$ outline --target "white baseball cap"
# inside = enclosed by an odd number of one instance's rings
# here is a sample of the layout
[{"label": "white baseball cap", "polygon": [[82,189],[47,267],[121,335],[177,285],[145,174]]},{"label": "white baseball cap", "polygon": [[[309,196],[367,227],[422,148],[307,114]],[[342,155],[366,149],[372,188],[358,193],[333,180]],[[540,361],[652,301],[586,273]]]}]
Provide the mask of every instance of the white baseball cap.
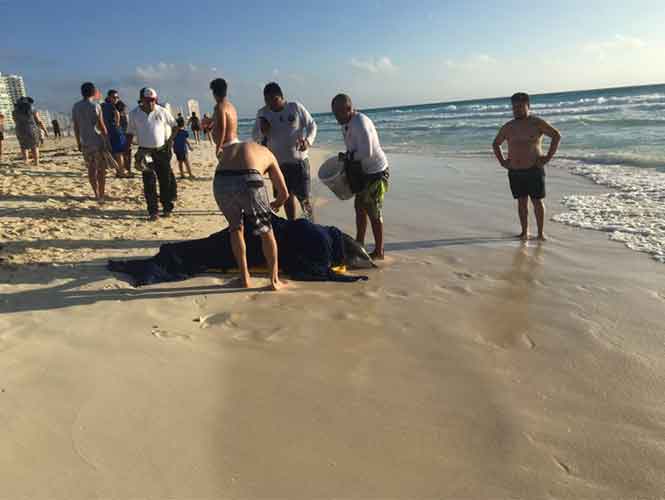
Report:
[{"label": "white baseball cap", "polygon": [[142,89],[141,88],[140,97],[142,98],[146,98],[153,99],[157,100],[158,96],[156,91],[152,88],[147,87]]}]

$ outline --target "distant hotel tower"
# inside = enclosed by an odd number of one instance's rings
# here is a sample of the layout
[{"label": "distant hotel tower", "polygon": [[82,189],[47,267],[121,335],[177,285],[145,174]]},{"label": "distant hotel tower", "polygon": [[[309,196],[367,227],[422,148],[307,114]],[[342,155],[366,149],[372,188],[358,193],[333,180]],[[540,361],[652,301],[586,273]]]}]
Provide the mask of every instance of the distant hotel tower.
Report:
[{"label": "distant hotel tower", "polygon": [[8,128],[14,128],[14,123],[12,117],[12,112],[14,105],[19,98],[27,95],[23,79],[21,76],[15,75],[2,75],[0,72],[0,110],[5,116],[5,123]]},{"label": "distant hotel tower", "polygon": [[199,102],[197,100],[191,99],[187,101],[188,112],[190,117],[192,114],[192,112],[196,112],[197,116],[201,117],[200,108]]}]

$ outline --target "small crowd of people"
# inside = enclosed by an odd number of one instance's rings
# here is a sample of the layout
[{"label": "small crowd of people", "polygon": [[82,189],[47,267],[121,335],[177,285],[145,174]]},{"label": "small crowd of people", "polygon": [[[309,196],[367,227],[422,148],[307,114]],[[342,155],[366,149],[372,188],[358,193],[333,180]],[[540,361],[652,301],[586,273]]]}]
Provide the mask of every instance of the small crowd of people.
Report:
[{"label": "small crowd of people", "polygon": [[[264,252],[271,274],[271,288],[281,287],[277,272],[277,249],[270,223],[273,212],[284,206],[288,220],[295,220],[298,206],[306,219],[314,222],[314,210],[311,195],[311,169],[307,152],[316,140],[317,124],[303,104],[287,101],[279,85],[271,81],[263,90],[264,106],[258,111],[251,141],[242,143],[238,137],[238,116],[235,106],[227,97],[228,85],[224,79],[218,78],[209,83],[215,102],[213,116],[192,114],[187,121],[180,114],[175,119],[166,108],[159,105],[157,91],[148,87],[140,89],[138,106],[124,115],[126,108],[117,106],[120,101],[117,91],[109,91],[104,104],[98,105],[99,90],[88,81],[81,86],[82,99],[73,106],[72,117],[77,144],[84,157],[95,196],[100,203],[104,202],[105,172],[110,163],[120,177],[131,175],[131,145],[136,142],[138,149],[134,158],[135,169],[141,172],[149,221],[154,221],[161,217],[172,215],[177,197],[177,181],[171,166],[172,154],[176,155],[181,177],[192,174],[188,153],[193,147],[189,140],[188,126],[197,145],[206,140],[212,142],[218,163],[212,185],[217,204],[228,221],[234,254],[238,262],[243,286],[250,287],[250,279],[246,264],[244,234],[245,225],[262,238]],[[358,241],[364,245],[369,218],[375,239],[374,259],[382,259],[384,255],[382,205],[389,183],[388,163],[373,123],[367,116],[355,110],[350,97],[340,93],[331,101],[332,110],[341,126],[347,149],[343,159],[356,167],[360,180],[355,203]],[[273,188],[273,201],[269,196],[263,180],[264,175],[269,175]]]},{"label": "small crowd of people", "polygon": [[[206,140],[212,142],[218,163],[214,176],[213,191],[216,202],[229,223],[233,251],[239,267],[243,286],[250,287],[250,280],[245,253],[244,226],[248,226],[254,235],[261,237],[265,256],[271,275],[271,287],[276,290],[282,286],[277,273],[277,247],[271,227],[272,213],[284,206],[288,220],[295,220],[298,206],[305,218],[314,221],[314,209],[311,197],[311,170],[307,154],[317,136],[317,124],[306,108],[299,102],[287,100],[276,82],[267,83],[263,91],[264,105],[257,113],[251,141],[241,142],[238,137],[238,113],[227,96],[228,84],[219,77],[209,84],[216,105],[210,118],[206,113],[201,119],[193,112],[187,121],[180,113],[175,119],[166,108],[159,105],[157,91],[148,87],[140,89],[138,106],[129,112],[116,90],[109,90],[103,104],[97,104],[101,94],[92,82],[81,85],[82,99],[73,106],[72,119],[77,145],[87,164],[89,180],[98,203],[105,203],[105,170],[111,166],[119,177],[131,177],[132,154],[131,147],[134,141],[139,145],[134,160],[135,169],[141,172],[149,221],[158,220],[160,203],[163,217],[169,217],[174,210],[177,197],[177,180],[171,167],[172,153],[176,155],[181,177],[193,177],[188,155],[192,148],[187,127],[191,129],[196,145]],[[356,239],[364,247],[368,224],[372,229],[375,245],[371,258],[384,259],[384,228],[383,203],[390,184],[389,162],[381,146],[376,128],[369,117],[355,109],[349,95],[339,94],[331,100],[331,110],[340,126],[347,151],[340,154],[351,189],[355,193]],[[533,202],[538,228],[538,238],[544,241],[545,195],[545,166],[555,155],[561,139],[560,133],[545,121],[530,114],[530,99],[527,94],[517,93],[511,97],[514,118],[501,128],[493,144],[494,152],[501,166],[507,169],[511,191],[518,204],[518,213],[522,231],[519,237],[528,239],[528,200]],[[48,134],[39,114],[32,109],[33,100],[26,96],[17,102],[13,115],[16,125],[16,133],[25,162],[30,154],[38,165],[40,133]],[[542,140],[545,135],[551,139],[549,153],[542,155]],[[264,175],[269,175],[273,189],[272,202],[264,183]],[[0,156],[2,152],[2,118],[0,114]],[[508,142],[508,156],[503,155],[502,144]]]}]

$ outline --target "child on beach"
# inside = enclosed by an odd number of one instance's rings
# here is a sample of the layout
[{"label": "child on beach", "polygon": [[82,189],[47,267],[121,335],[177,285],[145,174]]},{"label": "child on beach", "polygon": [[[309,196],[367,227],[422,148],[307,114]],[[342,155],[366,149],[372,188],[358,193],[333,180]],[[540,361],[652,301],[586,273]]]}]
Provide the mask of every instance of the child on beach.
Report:
[{"label": "child on beach", "polygon": [[188,151],[193,149],[188,140],[189,134],[185,129],[185,123],[184,118],[177,118],[177,131],[173,143],[173,149],[177,159],[180,171],[180,177],[185,178],[183,167],[183,163],[187,168],[189,178],[194,178],[188,156]]}]

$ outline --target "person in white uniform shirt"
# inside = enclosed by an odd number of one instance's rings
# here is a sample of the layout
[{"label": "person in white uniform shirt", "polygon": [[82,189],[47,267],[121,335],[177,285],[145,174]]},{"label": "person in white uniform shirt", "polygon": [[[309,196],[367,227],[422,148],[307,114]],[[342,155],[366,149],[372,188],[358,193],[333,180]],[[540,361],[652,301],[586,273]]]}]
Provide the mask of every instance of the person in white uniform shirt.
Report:
[{"label": "person in white uniform shirt", "polygon": [[294,101],[287,102],[279,85],[273,81],[264,87],[264,98],[265,106],[258,111],[253,136],[255,141],[267,146],[276,157],[285,180],[290,195],[285,205],[285,211],[289,220],[294,220],[296,215],[296,198],[299,202],[303,213],[308,220],[313,221],[313,210],[311,202],[311,177],[308,150],[314,143],[317,132],[317,126],[311,115],[303,105]]},{"label": "person in white uniform shirt", "polygon": [[355,165],[357,169],[357,175],[352,183],[352,189],[356,193],[355,204],[357,233],[356,240],[364,247],[368,216],[370,221],[375,240],[375,248],[371,255],[373,259],[384,260],[384,232],[383,205],[385,194],[389,188],[389,167],[387,158],[381,147],[376,129],[372,121],[365,115],[355,110],[350,97],[344,94],[339,94],[332,101],[332,110],[338,122],[342,127],[342,131],[347,151],[343,156],[347,164],[347,176]]},{"label": "person in white uniform shirt", "polygon": [[159,200],[162,204],[164,217],[168,217],[174,209],[174,201],[177,196],[177,184],[171,168],[171,150],[169,140],[173,129],[177,124],[170,112],[157,104],[157,92],[151,88],[143,88],[140,92],[139,106],[130,112],[128,117],[127,142],[129,146],[136,135],[139,148],[136,158],[136,167],[143,167],[142,175],[149,220],[157,220],[158,209],[157,180],[159,183]]}]

